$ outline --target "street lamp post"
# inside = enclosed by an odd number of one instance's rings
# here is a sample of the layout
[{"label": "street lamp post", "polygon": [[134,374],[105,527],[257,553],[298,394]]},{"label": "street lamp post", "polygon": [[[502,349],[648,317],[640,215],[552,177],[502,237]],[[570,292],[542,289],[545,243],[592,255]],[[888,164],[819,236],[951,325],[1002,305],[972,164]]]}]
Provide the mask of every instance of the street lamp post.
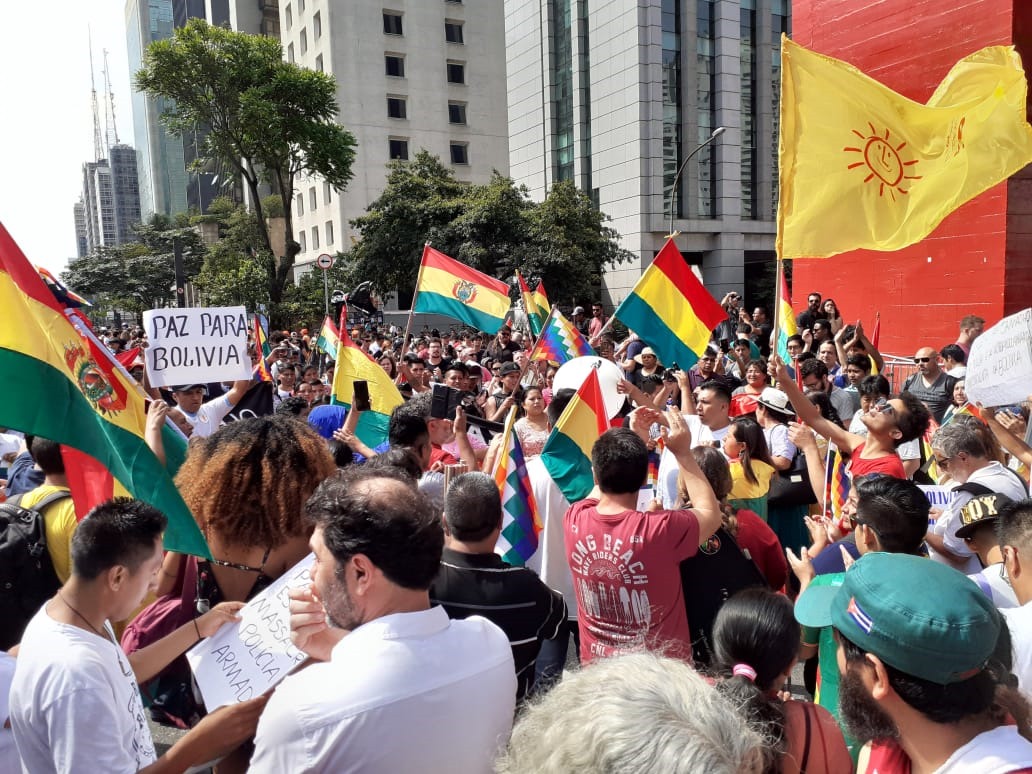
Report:
[{"label": "street lamp post", "polygon": [[674,233],[673,228],[675,196],[677,196],[679,179],[684,169],[690,160],[702,149],[726,131],[722,126],[716,128],[706,140],[693,149],[683,161],[679,167],[675,176],[670,197],[669,233],[672,238]]}]

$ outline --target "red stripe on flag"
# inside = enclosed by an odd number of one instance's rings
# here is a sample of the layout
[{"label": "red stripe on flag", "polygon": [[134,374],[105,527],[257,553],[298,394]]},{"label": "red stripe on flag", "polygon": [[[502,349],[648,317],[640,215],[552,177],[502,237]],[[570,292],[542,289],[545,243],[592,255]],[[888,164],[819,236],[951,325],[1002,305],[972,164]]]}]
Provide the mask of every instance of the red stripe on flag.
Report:
[{"label": "red stripe on flag", "polygon": [[65,445],[61,445],[60,449],[66,472],[66,477],[75,509],[76,518],[79,522],[96,506],[111,499],[114,495],[114,479],[105,466],[90,455]]},{"label": "red stripe on flag", "polygon": [[4,226],[0,222],[0,269],[9,274],[21,292],[38,302],[63,315],[65,310],[27,259]]},{"label": "red stripe on flag", "polygon": [[711,330],[726,318],[726,313],[720,305],[705,288],[688,266],[672,239],[668,239],[654,260],[653,266],[660,270],[683,295],[693,314],[703,322]]},{"label": "red stripe on flag", "polygon": [[422,261],[422,266],[440,269],[456,277],[491,289],[504,295],[508,295],[509,288],[506,283],[476,270],[428,246],[425,246]]}]

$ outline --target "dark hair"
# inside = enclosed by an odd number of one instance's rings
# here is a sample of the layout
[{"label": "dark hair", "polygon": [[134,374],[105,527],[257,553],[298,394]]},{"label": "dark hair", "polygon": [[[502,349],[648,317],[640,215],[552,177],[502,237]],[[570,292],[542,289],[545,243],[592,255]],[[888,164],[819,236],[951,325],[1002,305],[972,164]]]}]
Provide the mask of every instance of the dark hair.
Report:
[{"label": "dark hair", "polygon": [[762,428],[753,418],[743,416],[733,420],[729,431],[735,440],[744,444],[743,448],[739,453],[739,457],[746,480],[755,485],[759,483],[751,464],[754,460],[762,462],[773,467],[773,464]]},{"label": "dark hair", "polygon": [[457,360],[450,363],[445,373],[452,371],[459,372],[465,376],[469,376],[469,370],[465,364]]},{"label": "dark hair", "polygon": [[438,572],[444,541],[444,534],[439,520],[430,502],[403,472],[390,467],[353,466],[321,483],[305,506],[307,518],[320,528],[325,545],[341,567],[358,553],[364,555],[393,583],[404,588],[418,590],[428,589]]},{"label": "dark hair", "polygon": [[[741,590],[725,602],[715,618],[712,633],[715,669],[724,679],[717,682],[716,689],[739,707],[749,724],[768,740],[767,753],[770,757],[765,763],[764,771],[779,772],[778,760],[785,750],[785,720],[782,702],[771,695],[776,679],[788,669],[795,659],[798,649],[799,627],[794,618],[792,603],[783,595],[761,587]],[[736,664],[746,665],[756,672],[755,680],[732,674]]]},{"label": "dark hair", "polygon": [[417,354],[412,352],[406,353],[403,357],[403,361],[410,366],[416,364],[420,364],[426,367],[426,361]]},{"label": "dark hair", "polygon": [[645,442],[633,431],[623,428],[607,430],[592,446],[592,465],[600,490],[607,494],[625,494],[638,491],[645,482],[648,470],[648,452]]},{"label": "dark hair", "polygon": [[840,426],[844,426],[843,422],[832,402],[828,393],[822,392],[813,392],[806,396],[819,410],[823,418]]},{"label": "dark hair", "polygon": [[715,379],[710,379],[701,383],[698,388],[699,391],[706,390],[710,391],[727,403],[731,402],[731,394],[726,385],[723,381]]},{"label": "dark hair", "polygon": [[815,353],[809,350],[805,350],[799,354],[796,359],[796,363],[802,364],[808,361],[818,359]]},{"label": "dark hair", "polygon": [[477,542],[485,539],[501,526],[502,520],[501,500],[498,488],[491,476],[482,472],[469,472],[456,477],[449,486],[445,498],[445,520],[450,534],[457,540],[467,542]]},{"label": "dark hair", "polygon": [[692,449],[692,453],[704,476],[712,489],[717,500],[723,502],[729,495],[733,485],[728,461],[719,450],[711,446],[700,446]]},{"label": "dark hair", "polygon": [[841,319],[841,313],[836,302],[830,297],[824,299],[822,305],[826,304],[830,301],[834,306],[835,312],[835,316],[828,319]]},{"label": "dark hair", "polygon": [[928,499],[918,486],[911,481],[888,476],[871,476],[856,484],[858,497],[856,518],[870,527],[877,536],[881,550],[890,553],[919,554],[927,531],[930,506]]},{"label": "dark hair", "polygon": [[410,478],[413,483],[418,482],[423,474],[423,470],[420,459],[412,449],[399,445],[369,459],[364,465],[367,469],[395,468]]},{"label": "dark hair", "polygon": [[962,347],[956,344],[946,344],[940,351],[940,356],[944,358],[952,358],[957,364],[964,364],[966,361],[966,355]]},{"label": "dark hair", "polygon": [[920,437],[925,433],[929,425],[931,415],[925,404],[909,391],[902,391],[897,398],[902,401],[906,410],[901,415],[897,414],[896,420],[898,429],[903,433],[895,442],[896,447],[904,443]]},{"label": "dark hair", "polygon": [[141,501],[125,497],[118,497],[100,504],[91,510],[75,530],[71,544],[72,573],[85,580],[93,580],[109,569],[119,565],[127,567],[134,574],[143,561],[154,554],[155,544],[159,540],[167,525],[167,518],[154,507]]},{"label": "dark hair", "polygon": [[801,346],[805,345],[805,341],[801,335],[797,334],[789,335],[786,340],[786,344],[793,342],[799,343]]},{"label": "dark hair", "polygon": [[872,366],[870,358],[867,354],[855,353],[846,356],[846,366],[851,365],[862,370],[866,373],[870,373]]},{"label": "dark hair", "polygon": [[1032,499],[1025,499],[1007,504],[1000,508],[996,528],[1000,545],[1010,545],[1022,548],[1032,547]]},{"label": "dark hair", "polygon": [[865,377],[857,384],[857,391],[860,396],[880,397],[888,397],[891,393],[891,388],[887,379],[883,376],[879,374],[873,374]]},{"label": "dark hair", "polygon": [[388,442],[391,447],[405,447],[409,448],[417,446],[429,440],[429,432],[425,417],[418,411],[413,411],[410,405],[411,401],[397,406],[391,413],[388,426]]},{"label": "dark hair", "polygon": [[664,381],[663,376],[657,373],[641,376],[641,390],[647,395],[652,395],[656,390],[662,386]]},{"label": "dark hair", "polygon": [[347,443],[334,439],[330,439],[327,443],[328,448],[332,456],[337,467],[342,469],[354,463],[353,451]]},{"label": "dark hair", "polygon": [[804,378],[811,375],[820,378],[826,378],[829,374],[827,366],[820,360],[813,358],[800,362],[800,377]]},{"label": "dark hair", "polygon": [[64,461],[61,454],[59,443],[36,435],[30,441],[30,454],[33,460],[39,467],[45,475],[60,474],[65,474]]},{"label": "dark hair", "polygon": [[[746,371],[752,367],[758,368],[766,377],[767,365],[763,359],[757,358],[749,360],[746,364]],[[744,378],[744,372],[743,375]]]},{"label": "dark hair", "polygon": [[550,425],[554,427],[572,398],[576,395],[576,390],[569,388],[563,388],[553,392],[552,399],[546,408],[546,412]]},{"label": "dark hair", "polygon": [[310,407],[308,402],[305,398],[297,396],[292,396],[282,400],[276,408],[274,413],[278,415],[286,415],[296,417],[300,417],[301,413]]}]

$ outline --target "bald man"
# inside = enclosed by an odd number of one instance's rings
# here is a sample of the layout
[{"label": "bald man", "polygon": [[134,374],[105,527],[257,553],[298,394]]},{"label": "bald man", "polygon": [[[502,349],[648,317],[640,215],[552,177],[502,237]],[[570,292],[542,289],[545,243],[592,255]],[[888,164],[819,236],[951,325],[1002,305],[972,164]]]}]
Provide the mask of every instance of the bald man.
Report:
[{"label": "bald man", "polygon": [[903,390],[911,392],[926,405],[937,423],[941,424],[945,411],[950,404],[956,379],[943,371],[939,366],[938,353],[933,347],[921,347],[915,355],[914,360],[919,372],[909,378],[903,386]]}]

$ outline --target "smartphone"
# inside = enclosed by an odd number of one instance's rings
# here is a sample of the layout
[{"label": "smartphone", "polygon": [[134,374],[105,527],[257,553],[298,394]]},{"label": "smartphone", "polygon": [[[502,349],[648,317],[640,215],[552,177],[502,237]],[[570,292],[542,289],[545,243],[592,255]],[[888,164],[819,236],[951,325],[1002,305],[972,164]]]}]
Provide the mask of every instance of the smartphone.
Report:
[{"label": "smartphone", "polygon": [[354,395],[353,406],[356,411],[364,412],[371,410],[371,406],[369,394],[368,383],[366,380],[354,380]]},{"label": "smartphone", "polygon": [[435,419],[454,419],[455,409],[461,405],[462,394],[460,391],[442,384],[437,383],[432,385],[431,407],[430,416]]}]

